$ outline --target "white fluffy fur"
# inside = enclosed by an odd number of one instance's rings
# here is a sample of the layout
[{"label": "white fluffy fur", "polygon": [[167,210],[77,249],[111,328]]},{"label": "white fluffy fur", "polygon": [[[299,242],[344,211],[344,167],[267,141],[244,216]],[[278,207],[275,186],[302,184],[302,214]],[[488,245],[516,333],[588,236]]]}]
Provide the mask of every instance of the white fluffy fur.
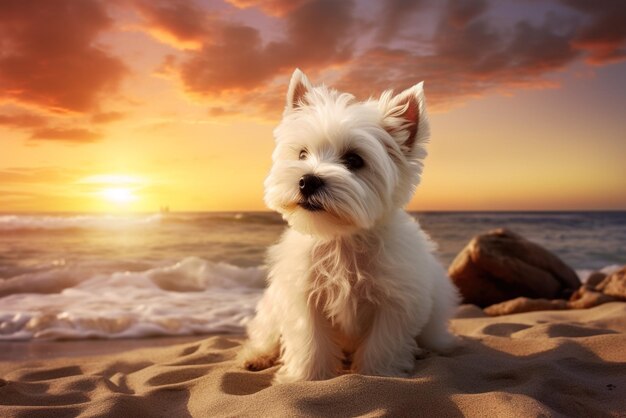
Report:
[{"label": "white fluffy fur", "polygon": [[[448,321],[458,305],[458,294],[433,254],[434,246],[418,224],[401,209],[410,199],[420,179],[429,131],[422,82],[395,96],[388,90],[378,99],[357,103],[351,95],[320,86],[313,87],[301,71],[296,70],[291,80],[283,119],[275,131],[276,143],[271,171],[265,183],[267,205],[282,214],[290,226],[281,239],[269,252],[269,285],[248,328],[249,338],[240,355],[243,365],[252,370],[264,369],[277,362],[281,364],[275,379],[277,383],[330,378],[348,370],[368,375],[405,376],[413,370],[415,356],[424,348],[441,352],[453,349],[457,339],[448,330]],[[304,174],[315,174],[324,180],[325,186],[308,200],[324,209],[310,212],[299,205],[303,198],[297,184]],[[363,158],[364,167],[350,171],[342,159],[346,152],[355,152]],[[298,159],[301,150],[306,150],[306,159]]]}]

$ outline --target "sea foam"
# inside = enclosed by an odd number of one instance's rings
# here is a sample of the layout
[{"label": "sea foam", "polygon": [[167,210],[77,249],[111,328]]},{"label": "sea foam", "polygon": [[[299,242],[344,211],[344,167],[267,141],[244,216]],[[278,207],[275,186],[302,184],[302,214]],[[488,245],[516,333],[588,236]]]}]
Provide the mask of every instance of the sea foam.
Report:
[{"label": "sea foam", "polygon": [[30,279],[37,282],[58,280],[61,288],[58,293],[54,293],[53,285],[48,293],[15,293],[2,298],[0,306],[0,340],[117,338],[218,333],[235,333],[242,332],[247,321],[252,315],[264,288],[266,272],[264,266],[243,268],[224,263],[216,263],[190,256],[175,264],[137,272],[118,272],[111,274],[99,274],[65,288],[62,273],[44,278],[40,275],[19,277],[24,289],[37,287],[29,284]]}]

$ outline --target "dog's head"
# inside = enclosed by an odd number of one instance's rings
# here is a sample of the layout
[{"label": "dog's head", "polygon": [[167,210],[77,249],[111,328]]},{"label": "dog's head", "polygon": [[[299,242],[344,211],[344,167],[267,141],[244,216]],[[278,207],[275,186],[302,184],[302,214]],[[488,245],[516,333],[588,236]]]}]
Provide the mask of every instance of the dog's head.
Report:
[{"label": "dog's head", "polygon": [[281,213],[290,226],[303,233],[328,238],[349,234],[371,227],[391,211],[408,203],[420,179],[423,158],[427,155],[424,146],[429,136],[429,129],[422,82],[395,96],[389,91],[384,92],[379,99],[357,102],[351,94],[337,92],[324,86],[313,86],[299,69],[292,76],[287,95],[287,102],[282,121],[274,131],[276,142],[271,171],[265,182],[265,201],[268,207]]}]

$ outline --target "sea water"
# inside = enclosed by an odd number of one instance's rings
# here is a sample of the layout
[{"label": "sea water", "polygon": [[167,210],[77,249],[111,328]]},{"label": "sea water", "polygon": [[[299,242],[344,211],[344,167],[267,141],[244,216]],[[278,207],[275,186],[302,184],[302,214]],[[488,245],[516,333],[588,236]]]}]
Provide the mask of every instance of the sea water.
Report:
[{"label": "sea water", "polygon": [[[163,214],[106,215],[74,214],[0,215],[0,340],[120,338],[240,332],[251,316],[265,286],[266,270],[264,263],[266,248],[279,238],[285,227],[281,217],[272,213],[169,213]],[[626,212],[430,212],[413,214],[439,246],[438,256],[446,267],[473,236],[495,228],[506,227],[554,252],[579,273],[583,280],[593,270],[609,271],[626,263]]]}]

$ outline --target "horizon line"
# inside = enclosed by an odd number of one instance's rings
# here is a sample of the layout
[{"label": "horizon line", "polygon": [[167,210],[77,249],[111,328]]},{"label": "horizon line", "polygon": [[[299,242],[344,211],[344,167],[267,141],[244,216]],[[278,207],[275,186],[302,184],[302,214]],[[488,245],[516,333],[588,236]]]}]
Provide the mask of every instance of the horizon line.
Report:
[{"label": "horizon line", "polygon": [[[122,215],[145,214],[182,214],[205,213],[274,213],[279,214],[278,212],[270,210],[171,210],[164,212],[158,209],[153,211],[74,211],[70,210],[66,211],[55,210],[51,211],[0,211],[0,215],[40,215],[83,214],[106,215]],[[592,212],[601,213],[626,212],[626,208],[621,209],[430,209],[426,210],[412,209],[404,209],[409,213],[575,213]]]}]

